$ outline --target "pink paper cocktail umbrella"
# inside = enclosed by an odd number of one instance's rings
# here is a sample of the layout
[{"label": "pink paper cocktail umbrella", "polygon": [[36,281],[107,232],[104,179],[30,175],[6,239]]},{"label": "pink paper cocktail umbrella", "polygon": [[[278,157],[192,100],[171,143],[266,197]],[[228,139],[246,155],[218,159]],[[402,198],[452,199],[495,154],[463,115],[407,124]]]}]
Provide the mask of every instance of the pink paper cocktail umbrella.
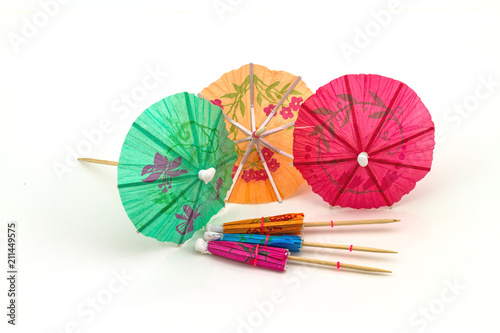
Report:
[{"label": "pink paper cocktail umbrella", "polygon": [[199,239],[197,245],[199,249],[199,244],[206,244],[206,249],[209,253],[255,266],[262,267],[278,271],[284,271],[286,266],[286,261],[288,256],[288,252],[286,249],[266,246],[258,246],[254,244],[250,244],[230,241],[212,241],[204,242],[203,239]]},{"label": "pink paper cocktail umbrella", "polygon": [[196,241],[196,250],[202,253],[211,254],[252,265],[278,271],[285,271],[287,261],[291,261],[316,264],[334,267],[338,269],[342,268],[360,271],[386,273],[392,273],[391,271],[375,268],[342,263],[294,256],[290,256],[288,250],[281,248],[231,241],[205,241],[200,238]]},{"label": "pink paper cocktail umbrella", "polygon": [[360,74],[340,77],[323,86],[302,104],[294,131],[294,165],[302,174],[314,191],[332,206],[359,208],[376,208],[382,206],[390,206],[412,190],[415,186],[430,170],[432,162],[434,143],[434,124],[427,109],[415,92],[402,82],[378,75],[366,75]]}]

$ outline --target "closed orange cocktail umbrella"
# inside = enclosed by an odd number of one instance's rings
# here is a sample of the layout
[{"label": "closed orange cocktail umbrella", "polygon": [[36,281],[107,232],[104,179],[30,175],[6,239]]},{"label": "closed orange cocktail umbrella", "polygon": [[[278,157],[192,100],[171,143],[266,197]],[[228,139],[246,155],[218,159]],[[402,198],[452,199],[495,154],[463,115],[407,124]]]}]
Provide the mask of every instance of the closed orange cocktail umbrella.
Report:
[{"label": "closed orange cocktail umbrella", "polygon": [[207,231],[222,233],[235,233],[248,234],[257,233],[273,235],[282,234],[296,235],[302,233],[304,227],[331,227],[338,226],[387,223],[398,222],[401,220],[395,219],[383,219],[363,220],[341,221],[309,222],[304,222],[304,213],[291,213],[280,215],[241,220],[232,222],[227,222],[221,225],[207,225],[206,227]]}]

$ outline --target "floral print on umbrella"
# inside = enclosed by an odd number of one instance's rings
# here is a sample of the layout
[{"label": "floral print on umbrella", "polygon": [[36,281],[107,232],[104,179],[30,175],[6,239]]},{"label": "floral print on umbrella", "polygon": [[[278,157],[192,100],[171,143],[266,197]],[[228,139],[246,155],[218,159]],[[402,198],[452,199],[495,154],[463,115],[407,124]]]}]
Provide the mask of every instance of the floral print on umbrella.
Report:
[{"label": "floral print on umbrella", "polygon": [[[278,102],[286,93],[292,82],[287,83],[282,86],[280,81],[276,81],[269,83],[258,76],[254,74],[253,78],[254,82],[255,100],[258,105],[267,116],[272,112]],[[233,83],[233,88],[231,92],[223,95],[216,99],[210,100],[211,103],[222,108],[229,117],[235,121],[239,121],[239,117],[245,117],[246,102],[245,97],[250,88],[250,76],[248,75],[240,85]],[[303,101],[303,97],[296,97],[303,94],[294,88],[286,98],[281,106],[274,115],[275,117],[280,116],[284,119],[291,119],[297,116],[300,105]],[[229,132],[231,140],[235,140],[239,132],[238,128],[232,125]],[[243,155],[244,153],[237,145],[237,151],[239,155]]]},{"label": "floral print on umbrella", "polygon": [[[250,163],[250,166],[246,169],[244,169],[241,176],[244,181],[248,183],[253,180],[258,181],[264,181],[269,178],[264,168],[257,163]],[[279,169],[280,165],[276,158],[273,158],[274,152],[266,147],[262,148],[262,154],[270,172],[275,172]],[[234,171],[238,168],[237,164],[233,169],[233,178],[234,176]]]},{"label": "floral print on umbrella", "polygon": [[224,183],[223,179],[219,177],[216,182],[216,186],[217,194],[214,200],[218,200],[220,197],[220,190]]},{"label": "floral print on umbrella", "polygon": [[211,100],[210,102],[215,105],[221,107],[219,108],[224,109],[224,105],[223,107],[222,102],[220,99],[213,99],[215,100]]}]

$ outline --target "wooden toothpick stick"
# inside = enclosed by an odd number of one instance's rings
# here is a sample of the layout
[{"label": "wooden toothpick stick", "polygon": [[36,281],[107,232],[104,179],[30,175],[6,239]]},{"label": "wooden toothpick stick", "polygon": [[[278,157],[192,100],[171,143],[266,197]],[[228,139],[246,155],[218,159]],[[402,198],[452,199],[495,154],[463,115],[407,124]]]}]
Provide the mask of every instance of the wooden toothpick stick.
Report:
[{"label": "wooden toothpick stick", "polygon": [[371,267],[363,266],[348,264],[337,262],[328,261],[316,259],[300,257],[292,256],[289,255],[288,258],[289,261],[302,262],[334,267],[338,268],[342,268],[360,271],[369,272],[388,273],[392,273],[392,271],[376,268]]},{"label": "wooden toothpick stick", "polygon": [[78,158],[79,161],[91,163],[100,164],[105,165],[118,166],[118,162],[112,161],[104,160],[89,158]]},{"label": "wooden toothpick stick", "polygon": [[323,243],[319,243],[302,241],[302,246],[316,247],[323,248],[339,249],[343,250],[356,251],[368,252],[379,253],[391,253],[396,254],[399,252],[388,250],[375,248],[350,245],[327,244]]},{"label": "wooden toothpick stick", "polygon": [[304,222],[303,225],[305,227],[310,227],[339,226],[355,225],[376,224],[381,224],[399,222],[402,220],[396,219],[374,219],[372,220],[362,220],[342,221],[320,222]]}]

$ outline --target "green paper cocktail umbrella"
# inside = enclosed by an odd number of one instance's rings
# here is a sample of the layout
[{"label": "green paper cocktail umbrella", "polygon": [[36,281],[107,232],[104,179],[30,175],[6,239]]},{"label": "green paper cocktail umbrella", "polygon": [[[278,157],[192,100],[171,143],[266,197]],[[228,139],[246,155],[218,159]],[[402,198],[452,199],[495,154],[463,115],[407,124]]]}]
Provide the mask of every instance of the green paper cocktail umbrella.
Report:
[{"label": "green paper cocktail umbrella", "polygon": [[221,109],[209,102],[187,93],[180,93],[166,98],[156,103],[144,111],[133,124],[124,141],[118,165],[118,187],[124,208],[139,232],[159,240],[181,244],[192,237],[193,233],[206,225],[213,215],[223,208],[225,195],[232,183],[232,169],[237,158],[234,143],[229,139]]},{"label": "green paper cocktail umbrella", "polygon": [[154,104],[143,112],[133,124],[127,135],[123,144],[118,165],[118,188],[123,205],[130,219],[140,233],[158,240],[181,244],[192,237],[193,233],[206,225],[212,217],[223,207],[226,194],[232,183],[232,169],[237,158],[234,144],[229,138],[221,109],[207,101],[187,93],[180,93],[168,97]]}]

